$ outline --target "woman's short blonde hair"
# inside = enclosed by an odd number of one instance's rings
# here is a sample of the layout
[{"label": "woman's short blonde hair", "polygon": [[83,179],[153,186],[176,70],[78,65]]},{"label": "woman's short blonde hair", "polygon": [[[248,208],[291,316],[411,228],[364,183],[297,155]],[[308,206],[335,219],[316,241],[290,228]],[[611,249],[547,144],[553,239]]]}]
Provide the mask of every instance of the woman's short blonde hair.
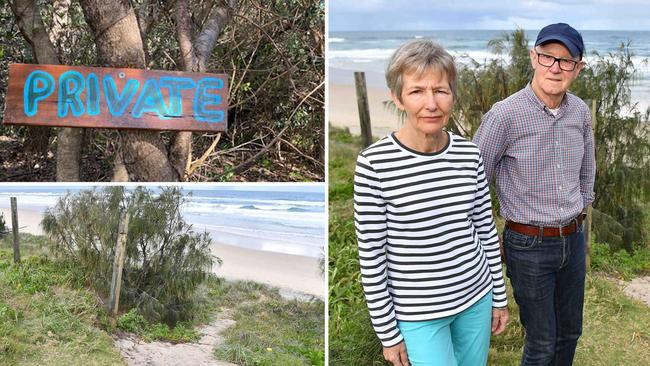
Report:
[{"label": "woman's short blonde hair", "polygon": [[415,72],[418,76],[431,69],[441,71],[446,73],[454,100],[456,95],[457,73],[453,57],[440,45],[430,40],[416,39],[407,42],[400,46],[391,57],[386,69],[386,79],[387,85],[392,93],[402,102],[401,96],[403,84],[403,75]]}]

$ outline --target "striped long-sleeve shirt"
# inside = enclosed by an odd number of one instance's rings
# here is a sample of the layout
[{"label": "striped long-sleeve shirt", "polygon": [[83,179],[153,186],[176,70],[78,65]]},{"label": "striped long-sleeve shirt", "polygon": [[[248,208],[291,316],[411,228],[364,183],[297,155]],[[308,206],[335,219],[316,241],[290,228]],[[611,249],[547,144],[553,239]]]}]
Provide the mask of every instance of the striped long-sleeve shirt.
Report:
[{"label": "striped long-sleeve shirt", "polygon": [[382,139],[361,152],[358,156],[354,185],[354,209],[363,289],[374,329],[385,347],[396,345],[403,340],[396,321],[423,321],[454,315],[466,309],[492,290],[494,307],[506,306],[505,286],[502,274],[498,238],[492,214],[489,190],[478,148],[464,138],[451,134],[448,145],[440,152],[429,154],[416,152],[401,144],[393,134]]}]

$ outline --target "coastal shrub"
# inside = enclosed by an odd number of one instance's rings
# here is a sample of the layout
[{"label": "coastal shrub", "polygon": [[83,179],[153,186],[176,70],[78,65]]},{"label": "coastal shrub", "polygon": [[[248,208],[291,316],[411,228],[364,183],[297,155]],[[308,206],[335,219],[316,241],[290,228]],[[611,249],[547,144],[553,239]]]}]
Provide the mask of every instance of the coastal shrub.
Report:
[{"label": "coastal shrub", "polygon": [[633,278],[636,275],[642,275],[650,273],[650,248],[639,248],[630,253],[623,249],[614,252],[610,250],[610,246],[606,243],[597,242],[593,242],[590,247],[591,269],[601,271],[618,275],[625,279]]},{"label": "coastal shrub", "polygon": [[179,321],[192,319],[199,310],[203,301],[197,289],[208,277],[214,264],[221,262],[210,253],[211,238],[207,232],[199,233],[193,231],[191,225],[186,223],[181,214],[181,208],[185,201],[180,189],[176,187],[162,187],[158,193],[144,187],[127,190],[120,186],[69,193],[59,199],[56,205],[46,211],[42,223],[43,229],[52,242],[52,252],[59,256],[76,261],[83,270],[91,285],[101,296],[108,297],[117,240],[120,212],[124,210],[129,217],[128,232],[120,298],[120,309],[137,308],[139,313],[150,322],[164,322],[172,325]]},{"label": "coastal shrub", "polygon": [[117,320],[116,324],[117,328],[125,331],[132,332],[140,332],[146,327],[147,323],[143,316],[139,314],[137,308],[132,308],[130,311],[120,316]]}]

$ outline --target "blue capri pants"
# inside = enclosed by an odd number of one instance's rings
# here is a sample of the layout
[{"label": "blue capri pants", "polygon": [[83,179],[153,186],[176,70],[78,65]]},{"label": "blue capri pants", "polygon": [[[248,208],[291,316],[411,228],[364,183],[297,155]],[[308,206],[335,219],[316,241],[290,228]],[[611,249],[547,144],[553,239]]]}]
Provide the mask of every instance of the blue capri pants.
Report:
[{"label": "blue capri pants", "polygon": [[409,361],[412,366],[478,366],[487,364],[490,337],[491,333],[492,307],[492,292],[490,291],[480,300],[465,310],[455,315],[434,320],[410,322],[398,321],[398,326],[404,338]]}]

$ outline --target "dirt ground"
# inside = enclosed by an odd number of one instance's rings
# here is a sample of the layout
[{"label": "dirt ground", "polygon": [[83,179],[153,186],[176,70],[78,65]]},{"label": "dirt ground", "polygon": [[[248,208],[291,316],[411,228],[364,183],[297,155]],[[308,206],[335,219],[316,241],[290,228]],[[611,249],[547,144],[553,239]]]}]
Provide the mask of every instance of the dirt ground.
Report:
[{"label": "dirt ground", "polygon": [[122,356],[129,366],[140,366],[144,365],[151,366],[163,365],[168,366],[194,365],[201,366],[237,366],[231,363],[214,359],[213,352],[214,348],[224,341],[220,334],[235,323],[228,311],[224,311],[218,315],[216,320],[198,329],[201,336],[200,340],[195,343],[173,344],[166,342],[153,342],[147,343],[128,333],[123,333],[114,337],[115,344]]},{"label": "dirt ground", "polygon": [[622,288],[625,294],[630,297],[641,301],[650,306],[650,276],[644,276],[640,277],[637,277],[628,282],[628,281],[617,280],[618,285]]}]

